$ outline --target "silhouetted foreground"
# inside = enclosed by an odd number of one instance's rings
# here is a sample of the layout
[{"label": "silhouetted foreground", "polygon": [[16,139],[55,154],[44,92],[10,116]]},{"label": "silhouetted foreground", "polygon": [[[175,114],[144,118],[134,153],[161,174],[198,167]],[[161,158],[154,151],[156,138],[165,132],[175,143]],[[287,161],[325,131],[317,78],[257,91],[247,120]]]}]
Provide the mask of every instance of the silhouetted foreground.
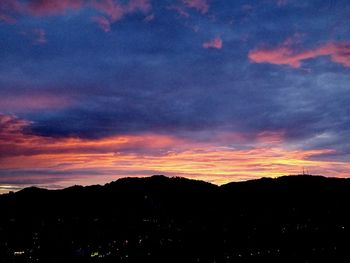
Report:
[{"label": "silhouetted foreground", "polygon": [[350,180],[308,176],[294,176],[275,179],[263,179],[239,183],[231,183],[220,187],[204,182],[178,178],[167,178],[160,175],[149,178],[141,179],[122,179],[103,186],[75,187],[54,191],[32,188],[25,189],[19,192],[0,196],[0,262],[41,262],[45,263],[58,262],[163,262],[280,262],[350,262]]}]

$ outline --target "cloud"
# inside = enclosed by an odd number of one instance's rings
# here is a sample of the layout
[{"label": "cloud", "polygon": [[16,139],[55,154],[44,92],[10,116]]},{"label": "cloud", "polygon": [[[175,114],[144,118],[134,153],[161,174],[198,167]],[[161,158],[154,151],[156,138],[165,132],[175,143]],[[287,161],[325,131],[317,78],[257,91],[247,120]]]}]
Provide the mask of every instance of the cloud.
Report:
[{"label": "cloud", "polygon": [[153,14],[149,14],[151,15],[146,16],[144,20],[144,22],[150,22],[154,20],[155,19],[155,15]]},{"label": "cloud", "polygon": [[[112,136],[96,139],[83,139],[69,136],[62,138],[49,137],[37,135],[31,132],[32,122],[14,116],[0,114],[0,184],[31,182],[38,184],[57,183],[65,185],[76,183],[103,183],[122,176],[133,175],[144,176],[158,173],[183,176],[211,181],[218,184],[233,180],[250,179],[265,176],[278,176],[284,174],[299,173],[302,166],[314,173],[330,173],[334,176],[346,176],[350,166],[347,161],[333,161],[321,160],[316,157],[334,153],[331,149],[317,149],[301,150],[284,148],[284,134],[280,132],[259,132],[252,138],[245,138],[245,134],[217,133],[211,140],[197,141],[187,138],[181,138],[167,134],[147,133],[135,135],[128,134]],[[235,143],[245,143],[250,141],[250,146],[241,148],[229,146]]]},{"label": "cloud", "polygon": [[333,42],[327,43],[317,48],[306,50],[300,50],[291,46],[290,41],[286,41],[276,48],[266,49],[256,49],[249,52],[249,58],[252,62],[259,63],[268,63],[280,65],[287,65],[296,68],[302,67],[301,66],[302,61],[315,58],[322,56],[330,56],[332,62],[341,64],[346,67],[350,67],[350,42]]},{"label": "cloud", "polygon": [[288,4],[288,0],[276,0],[276,2],[279,7],[284,6]]},{"label": "cloud", "polygon": [[210,40],[202,44],[203,48],[208,49],[208,48],[221,49],[223,45],[223,42],[221,38],[220,37],[216,37],[216,38]]},{"label": "cloud", "polygon": [[209,5],[206,0],[183,0],[183,3],[187,6],[191,8],[193,8],[199,11],[204,14],[208,12],[209,8]]},{"label": "cloud", "polygon": [[167,9],[169,10],[173,10],[178,13],[181,17],[188,18],[190,17],[190,14],[189,13],[185,11],[185,8],[177,5],[170,5],[172,6],[168,6]]},{"label": "cloud", "polygon": [[21,94],[13,96],[4,96],[0,97],[0,112],[28,112],[52,109],[62,109],[67,107],[73,104],[72,100],[69,99],[63,96],[52,95],[44,94]]},{"label": "cloud", "polygon": [[15,12],[19,12],[21,9],[21,5],[19,1],[17,0],[1,0],[0,3],[0,22],[2,21],[9,24],[13,24],[16,23],[16,19],[13,17],[13,13]]},{"label": "cloud", "polygon": [[0,21],[2,21],[8,24],[14,24],[16,23],[16,19],[10,16],[4,14],[0,14]]},{"label": "cloud", "polygon": [[65,12],[70,9],[74,9],[77,10],[83,7],[87,2],[83,0],[30,0],[26,1],[16,0],[2,0],[0,3],[0,10],[3,10],[3,12],[14,13],[25,15],[42,16],[47,16],[63,14]]},{"label": "cloud", "polygon": [[109,20],[102,16],[95,16],[90,19],[95,22],[96,22],[101,29],[105,32],[110,32],[111,30],[111,22]]},{"label": "cloud", "polygon": [[12,136],[16,136],[16,134],[21,134],[25,128],[29,126],[32,123],[28,121],[23,119],[20,119],[15,116],[2,114],[0,112],[0,137],[2,140],[6,140],[10,138],[12,138]]},{"label": "cloud", "polygon": [[38,0],[34,1],[28,1],[27,5],[23,4],[22,8],[24,11],[37,16],[45,16],[61,14],[70,9],[74,9],[76,10],[80,9],[83,5],[85,1],[81,0]]},{"label": "cloud", "polygon": [[22,5],[22,3],[20,1],[16,0],[2,0],[0,3],[0,10],[5,11],[19,11],[21,9]]},{"label": "cloud", "polygon": [[10,22],[12,18],[5,13],[15,13],[20,15],[45,16],[62,15],[69,10],[80,10],[83,8],[92,8],[104,15],[106,18],[100,18],[93,17],[93,20],[99,24],[104,30],[108,29],[107,19],[108,17],[109,23],[112,23],[121,20],[126,15],[138,12],[144,13],[148,13],[152,8],[150,0],[130,0],[126,2],[118,0],[37,0],[33,1],[7,0],[2,1],[4,2],[0,2],[0,20]]},{"label": "cloud", "polygon": [[39,29],[34,29],[33,32],[35,35],[36,36],[34,42],[37,44],[45,44],[47,43],[46,32],[44,29],[38,28]]},{"label": "cloud", "polygon": [[20,32],[20,35],[22,35],[29,39],[34,43],[32,44],[39,45],[43,45],[47,43],[46,32],[46,30],[41,28],[36,28],[34,29]]},{"label": "cloud", "polygon": [[125,10],[129,13],[135,12],[136,11],[140,11],[144,13],[146,13],[150,11],[152,7],[150,1],[151,0],[130,0],[126,6],[125,5]]},{"label": "cloud", "polygon": [[[0,112],[17,115],[34,121],[9,141],[1,141],[0,150],[6,149],[3,165],[18,164],[2,173],[24,175],[30,171],[36,172],[34,163],[41,167],[40,173],[52,174],[57,165],[60,174],[116,174],[120,175],[130,173],[120,164],[135,162],[134,171],[137,175],[145,174],[140,168],[143,153],[149,159],[145,165],[152,172],[151,161],[157,162],[156,155],[166,161],[168,149],[180,158],[172,165],[163,163],[163,173],[189,173],[175,169],[175,166],[196,165],[195,152],[216,152],[217,162],[207,164],[221,172],[230,169],[225,158],[235,160],[237,151],[251,149],[254,145],[270,154],[272,145],[285,150],[282,146],[286,142],[305,150],[330,149],[342,150],[344,154],[333,159],[349,160],[350,147],[346,139],[350,129],[348,103],[350,99],[348,69],[338,65],[330,68],[331,59],[347,63],[346,55],[342,54],[339,42],[327,40],[328,33],[321,37],[326,42],[320,42],[320,33],[331,26],[333,19],[325,19],[329,12],[322,12],[314,19],[309,20],[310,4],[289,4],[281,11],[273,0],[263,10],[253,1],[254,14],[246,20],[247,13],[251,8],[238,1],[226,1],[224,5],[216,5],[218,1],[207,1],[210,5],[208,13],[204,14],[180,0],[155,1],[152,11],[147,1],[130,4],[128,0],[112,1],[98,0],[104,3],[97,9],[90,0],[80,2],[58,1],[31,1],[37,3],[29,8],[27,0],[6,0],[1,0],[0,13],[18,20],[16,25],[9,26],[1,22],[2,47],[4,54],[0,62]],[[306,60],[294,57],[309,51],[316,53],[327,45],[332,54],[322,58],[319,69],[307,73],[300,70],[281,71],[279,66],[249,66],[247,55],[250,46],[269,51],[282,47],[291,53],[278,58],[289,67],[306,65]],[[174,138],[186,138],[187,148],[161,147],[151,149],[144,141],[162,141],[161,135]],[[300,49],[302,42],[293,37],[279,45],[281,36],[297,29],[296,20],[308,37],[308,46]],[[204,50],[201,45],[217,36],[225,36],[223,49],[219,50]],[[40,34],[33,34],[32,28],[46,29],[49,46],[30,46]],[[331,39],[343,39],[349,31],[343,21]],[[172,5],[178,5],[190,18],[184,19],[174,11],[165,10]],[[269,47],[253,46],[266,38],[266,32],[271,43],[278,43]],[[149,26],[142,21],[152,13],[156,18]],[[110,30],[119,31],[104,37],[96,30]],[[209,140],[213,131],[220,131],[217,142]],[[333,137],[320,139],[315,136],[331,131]],[[123,145],[114,143],[125,135],[129,141]],[[285,131],[285,137],[273,136],[274,131]],[[17,31],[28,31],[26,42]],[[243,141],[234,137],[231,133],[243,133]],[[196,34],[189,30],[196,27],[202,29]],[[345,18],[345,10],[334,15]],[[77,165],[89,164],[88,171]],[[253,176],[251,171],[243,167],[248,176]],[[199,176],[205,174],[205,167],[196,167],[202,169]],[[99,24],[96,16],[105,20]],[[94,30],[87,30],[87,22]],[[299,170],[293,164],[291,169]],[[278,21],[278,26],[270,21]],[[75,101],[65,101],[70,97]],[[220,167],[220,162],[228,165]],[[250,134],[247,140],[245,134]]]},{"label": "cloud", "polygon": [[92,6],[97,10],[106,15],[110,18],[110,20],[114,22],[120,20],[124,15],[127,11],[127,9],[123,9],[125,8],[119,4],[119,3],[112,0],[98,1],[96,0],[91,2]]},{"label": "cloud", "polygon": [[[137,12],[148,13],[151,9],[151,5],[149,1],[150,0],[129,0],[129,2],[128,3],[123,5],[118,2],[112,0],[108,0],[100,1],[94,0],[90,3],[95,9],[101,12],[106,15],[109,19],[109,22],[112,23],[121,20],[125,15]],[[102,22],[104,28],[107,28],[107,19],[104,19],[104,21],[100,20],[100,26]]]}]

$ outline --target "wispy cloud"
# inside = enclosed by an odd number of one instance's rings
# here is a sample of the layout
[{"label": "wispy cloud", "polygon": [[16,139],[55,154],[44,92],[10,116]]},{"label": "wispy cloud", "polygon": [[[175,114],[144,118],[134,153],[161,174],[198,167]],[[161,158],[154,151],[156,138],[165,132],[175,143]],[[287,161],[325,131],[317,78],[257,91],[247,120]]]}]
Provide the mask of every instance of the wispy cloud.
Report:
[{"label": "wispy cloud", "polygon": [[22,4],[19,11],[21,11],[32,14],[32,15],[41,16],[47,16],[52,15],[61,14],[70,9],[74,9],[77,10],[81,8],[84,4],[86,2],[82,0],[44,0],[40,1],[28,1],[27,3],[19,2]]},{"label": "wispy cloud", "polygon": [[281,7],[282,6],[284,6],[288,4],[288,0],[276,0],[277,5]]},{"label": "wispy cloud", "polygon": [[68,107],[70,105],[72,105],[73,101],[63,96],[52,95],[48,94],[20,94],[16,96],[6,96],[0,97],[0,112],[29,112],[47,109],[60,109]]},{"label": "wispy cloud", "polygon": [[101,12],[107,16],[110,20],[111,22],[115,22],[118,21],[124,17],[125,15],[136,12],[141,12],[146,13],[151,10],[151,5],[149,0],[131,0],[126,4],[121,4],[120,2],[111,0],[97,1],[95,0],[91,2],[91,6],[92,6],[97,10]]},{"label": "wispy cloud", "polygon": [[138,12],[144,13],[148,13],[152,8],[150,0],[130,0],[126,2],[117,0],[53,0],[31,1],[25,2],[17,0],[5,0],[0,3],[0,20],[7,22],[11,22],[15,20],[9,15],[6,13],[13,14],[37,16],[43,17],[44,16],[62,15],[71,10],[78,11],[84,8],[92,8],[106,17],[103,18],[98,16],[93,16],[93,21],[98,23],[103,30],[107,32],[108,26],[107,22],[112,23],[119,21],[126,15]]},{"label": "wispy cloud", "polygon": [[202,44],[203,48],[208,49],[208,48],[221,49],[223,46],[223,42],[221,38],[220,37],[216,37],[216,38],[210,40]]},{"label": "wispy cloud", "polygon": [[332,62],[341,64],[346,67],[350,67],[350,42],[345,41],[343,42],[333,42],[327,43],[316,48],[307,50],[301,50],[292,46],[288,40],[280,45],[274,48],[260,48],[250,51],[248,56],[252,62],[259,63],[268,63],[280,65],[287,65],[292,67],[297,68],[301,67],[301,63],[305,60],[312,59],[322,56],[330,56]]},{"label": "wispy cloud", "polygon": [[111,22],[109,20],[102,16],[95,16],[91,18],[92,21],[97,23],[98,26],[105,32],[110,32],[111,30]]},{"label": "wispy cloud", "polygon": [[144,21],[146,22],[150,22],[154,20],[155,18],[155,14],[153,13],[145,17]]},{"label": "wispy cloud", "polygon": [[184,7],[177,5],[170,5],[172,6],[168,6],[167,9],[169,10],[173,10],[178,13],[181,17],[188,18],[190,17],[190,15],[184,8]]},{"label": "wispy cloud", "polygon": [[8,15],[2,14],[0,12],[0,22],[2,21],[8,24],[14,24],[16,23],[16,19]]},{"label": "wispy cloud", "polygon": [[207,1],[205,0],[183,0],[183,3],[187,6],[191,8],[193,8],[199,11],[204,14],[205,13],[207,13],[209,9],[209,5]]},{"label": "wispy cloud", "polygon": [[34,43],[36,44],[43,45],[41,44],[45,44],[47,43],[46,32],[45,30],[41,28],[38,28],[33,30],[33,34],[35,35]]}]

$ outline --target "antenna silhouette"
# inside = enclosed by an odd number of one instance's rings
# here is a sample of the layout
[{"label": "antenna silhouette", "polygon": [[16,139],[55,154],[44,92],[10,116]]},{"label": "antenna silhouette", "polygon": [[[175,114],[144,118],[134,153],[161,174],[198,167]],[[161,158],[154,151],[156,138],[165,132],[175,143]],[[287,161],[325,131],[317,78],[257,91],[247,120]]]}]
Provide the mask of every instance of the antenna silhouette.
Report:
[{"label": "antenna silhouette", "polygon": [[302,170],[302,175],[309,175],[309,171],[307,168],[306,170],[304,166]]}]

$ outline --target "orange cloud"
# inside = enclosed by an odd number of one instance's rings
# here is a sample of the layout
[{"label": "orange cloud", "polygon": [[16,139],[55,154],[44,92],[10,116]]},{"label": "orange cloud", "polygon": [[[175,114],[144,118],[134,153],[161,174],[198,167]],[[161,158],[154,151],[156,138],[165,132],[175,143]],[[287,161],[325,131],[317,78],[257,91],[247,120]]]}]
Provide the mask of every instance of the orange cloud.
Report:
[{"label": "orange cloud", "polygon": [[[300,173],[303,167],[313,173],[346,177],[350,167],[350,163],[343,161],[336,161],[318,160],[316,156],[335,152],[331,149],[303,150],[292,150],[284,147],[283,133],[275,133],[267,132],[258,134],[250,143],[250,147],[241,148],[227,147],[231,144],[245,142],[244,135],[234,135],[224,134],[222,139],[219,143],[214,140],[207,142],[198,142],[173,136],[156,134],[122,135],[99,139],[63,138],[52,138],[26,133],[26,131],[30,126],[30,122],[12,116],[0,115],[0,183],[4,184],[10,181],[34,179],[38,182],[48,178],[53,178],[62,185],[77,183],[81,184],[104,183],[120,177],[133,175],[142,176],[157,174],[176,175],[205,180],[219,184],[234,181],[258,178],[265,176],[272,177],[288,174]],[[30,171],[32,175],[23,175]],[[33,171],[39,173],[39,175],[34,175]]]},{"label": "orange cloud", "polygon": [[207,48],[221,49],[223,45],[223,42],[221,38],[220,37],[216,37],[216,38],[210,40],[202,44],[203,48],[209,49]]},{"label": "orange cloud", "polygon": [[306,50],[302,51],[292,48],[288,41],[275,48],[269,49],[257,49],[249,52],[249,56],[250,60],[256,63],[268,63],[282,65],[288,65],[294,68],[298,68],[301,66],[301,62],[308,59],[311,59],[322,56],[330,56],[331,60],[336,63],[339,63],[346,67],[350,67],[350,42],[340,42],[328,43],[314,49]]}]

